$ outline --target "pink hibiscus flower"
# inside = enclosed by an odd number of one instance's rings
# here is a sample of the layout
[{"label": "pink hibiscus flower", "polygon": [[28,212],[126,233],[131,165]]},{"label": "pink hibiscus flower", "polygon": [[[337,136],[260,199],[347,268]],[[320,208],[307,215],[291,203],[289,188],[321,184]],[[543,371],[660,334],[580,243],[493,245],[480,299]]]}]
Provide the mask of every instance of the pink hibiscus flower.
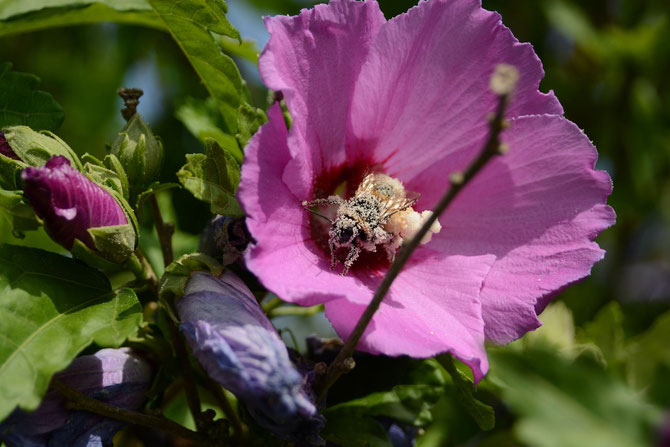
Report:
[{"label": "pink hibiscus flower", "polygon": [[555,96],[537,91],[544,71],[530,44],[519,43],[496,13],[482,9],[480,0],[428,0],[387,22],[375,1],[334,0],[292,17],[280,16],[265,19],[271,37],[259,60],[260,74],[267,87],[283,93],[294,123],[288,131],[277,103],[269,111],[269,120],[248,144],[238,196],[246,212],[249,230],[257,242],[246,254],[247,265],[269,289],[285,300],[303,305],[325,303],[326,315],[340,336],[347,338],[390,264],[382,250],[363,253],[346,276],[331,268],[327,222],[306,212],[300,203],[335,194],[344,183],[345,198],[352,195],[366,171],[373,167],[403,182],[407,190],[421,194],[413,209],[430,210],[449,185],[449,173],[465,169],[482,148],[488,132],[487,116],[495,107],[498,98],[489,88],[490,76],[500,62],[517,66],[521,78],[506,114],[511,124],[502,137],[510,152],[491,161],[460,194],[440,218],[442,230],[417,250],[399,275],[357,347],[371,353],[428,357],[448,351],[471,367],[478,382],[489,369],[483,342],[507,343],[540,326],[537,315],[560,290],[588,275],[593,264],[605,255],[593,238],[616,221],[613,210],[605,204],[612,187],[608,173],[593,170],[597,151],[580,129],[562,116],[563,110]]}]

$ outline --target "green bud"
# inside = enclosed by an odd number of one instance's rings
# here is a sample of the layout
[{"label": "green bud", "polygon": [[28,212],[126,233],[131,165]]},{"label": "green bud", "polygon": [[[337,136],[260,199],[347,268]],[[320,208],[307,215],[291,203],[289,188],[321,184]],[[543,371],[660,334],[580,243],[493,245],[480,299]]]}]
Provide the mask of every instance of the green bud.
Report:
[{"label": "green bud", "polygon": [[8,145],[11,151],[11,157],[0,153],[0,188],[8,190],[16,190],[21,189],[20,173],[27,166],[39,167],[44,165],[51,157],[59,155],[68,159],[75,168],[81,170],[82,166],[76,154],[66,143],[54,134],[47,131],[37,132],[25,126],[14,126],[3,129],[3,142]]},{"label": "green bud", "polygon": [[[126,173],[130,191],[129,197],[134,198],[153,182],[159,174],[163,158],[163,148],[161,143],[153,134],[148,125],[141,117],[139,113],[135,113],[121,131],[111,147],[111,154],[117,158]],[[113,169],[112,165],[108,165],[109,169]]]},{"label": "green bud", "polygon": [[13,151],[26,165],[36,167],[43,166],[50,159],[54,156],[63,156],[71,162],[72,166],[79,170],[82,170],[82,165],[74,151],[62,140],[54,134],[48,131],[37,132],[25,126],[15,126],[4,129],[4,134],[7,141]]}]

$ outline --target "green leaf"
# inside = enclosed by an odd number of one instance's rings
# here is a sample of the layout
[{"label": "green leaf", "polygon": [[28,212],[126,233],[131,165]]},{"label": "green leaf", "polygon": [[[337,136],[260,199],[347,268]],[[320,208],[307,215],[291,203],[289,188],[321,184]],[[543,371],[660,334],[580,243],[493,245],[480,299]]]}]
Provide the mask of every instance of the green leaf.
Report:
[{"label": "green leaf", "polygon": [[14,233],[19,235],[25,231],[37,230],[41,225],[31,206],[25,202],[21,191],[6,191],[0,188],[0,213],[2,217],[6,218],[10,221]]},{"label": "green leaf", "polygon": [[160,280],[159,289],[159,297],[169,303],[183,296],[185,286],[192,273],[196,271],[203,271],[211,273],[216,276],[220,275],[223,271],[223,267],[220,262],[213,258],[202,253],[194,253],[185,255],[174,261],[166,268],[164,273]]},{"label": "green leaf", "polygon": [[[323,436],[338,445],[349,446],[391,446],[390,442],[382,425],[377,421],[377,417],[390,418],[400,423],[417,427],[424,427],[432,421],[432,408],[444,393],[446,383],[444,371],[434,359],[419,361],[414,360],[408,363],[404,359],[398,362],[403,369],[394,381],[406,382],[393,386],[390,390],[371,393],[365,396],[337,404],[325,410],[324,415],[327,421]],[[351,374],[361,374],[358,366]],[[375,365],[374,373],[379,374],[379,365]],[[360,366],[366,369],[364,360]],[[392,364],[388,364],[386,368],[392,368]]]},{"label": "green leaf", "polygon": [[64,119],[64,114],[62,108],[49,93],[37,89],[40,82],[39,78],[30,74],[11,71],[11,63],[0,64],[0,128],[18,125],[25,125],[40,130],[58,130]]},{"label": "green leaf", "polygon": [[321,434],[322,437],[338,446],[345,447],[394,447],[389,439],[383,426],[377,420],[370,418],[363,418],[344,412],[339,412],[326,415],[327,421],[326,427]]},{"label": "green leaf", "polygon": [[579,333],[578,338],[579,342],[586,346],[596,346],[599,359],[606,365],[610,367],[617,366],[622,360],[624,356],[624,344],[623,315],[619,303],[615,301],[613,301],[601,309],[594,320],[585,325],[584,329]]},{"label": "green leaf", "polygon": [[39,404],[53,374],[67,367],[77,354],[92,342],[104,347],[116,347],[136,332],[142,318],[142,308],[134,292],[126,289],[114,293],[105,275],[81,263],[66,257],[36,249],[6,245],[0,247],[0,335],[0,420],[4,419],[17,405],[26,410],[35,409]]},{"label": "green leaf", "polygon": [[663,365],[670,369],[670,345],[667,340],[670,340],[670,312],[666,312],[658,317],[651,328],[631,340],[626,348],[626,374],[628,382],[634,389],[639,390],[644,388],[650,383],[657,369]]},{"label": "green leaf", "polygon": [[228,54],[234,56],[244,59],[257,65],[260,52],[256,45],[256,42],[248,40],[241,41],[227,37],[222,36],[219,42],[223,51]]},{"label": "green leaf", "polygon": [[251,138],[258,130],[261,125],[267,121],[267,117],[264,111],[246,104],[242,104],[238,113],[238,127],[239,131],[236,137],[240,147],[244,149]]},{"label": "green leaf", "polygon": [[518,342],[527,348],[535,347],[542,348],[549,347],[560,350],[561,353],[568,357],[573,357],[576,355],[575,336],[575,330],[572,312],[563,301],[558,301],[550,304],[541,314],[539,318],[542,322],[542,326],[536,330],[528,333]]},{"label": "green leaf", "polygon": [[22,161],[31,166],[43,166],[51,157],[59,155],[68,158],[75,169],[82,170],[83,168],[76,154],[66,143],[53,133],[47,131],[37,132],[25,126],[8,127],[5,131],[5,138],[14,152],[20,157]]},{"label": "green leaf", "polygon": [[240,180],[240,169],[236,161],[228,152],[224,150],[213,140],[207,140],[205,154],[186,154],[187,162],[176,174],[182,185],[197,198],[209,203],[211,211],[216,214],[231,215],[244,215],[234,195]]},{"label": "green leaf", "polygon": [[449,354],[444,354],[436,357],[439,362],[451,376],[456,389],[459,402],[467,412],[475,421],[482,430],[492,430],[495,425],[495,413],[493,408],[481,402],[474,397],[473,392],[473,381],[454,364],[453,357]]},{"label": "green leaf", "polygon": [[94,4],[103,4],[113,8],[119,11],[136,10],[140,10],[151,11],[150,6],[143,0],[4,0],[0,5],[0,20],[6,20],[14,17],[47,9],[54,8],[80,8]]},{"label": "green leaf", "polygon": [[238,163],[242,163],[243,154],[238,146],[235,138],[222,130],[224,125],[217,109],[216,101],[211,97],[204,101],[193,98],[189,98],[177,108],[175,115],[194,136],[204,143],[209,139],[213,139],[222,147],[228,149]]},{"label": "green leaf", "polygon": [[517,435],[525,444],[540,447],[630,447],[650,445],[649,435],[652,425],[659,421],[660,412],[642,399],[641,395],[628,388],[594,362],[582,361],[573,362],[552,352],[530,349],[523,353],[518,353],[508,350],[490,350],[491,371],[502,384],[501,391],[505,402],[520,417],[514,429]]},{"label": "green leaf", "polygon": [[189,60],[210,94],[216,101],[225,124],[227,133],[234,135],[237,131],[237,111],[242,101],[243,85],[239,70],[231,58],[223,53],[211,33],[228,36],[239,40],[239,34],[224,16],[228,9],[222,0],[184,0],[177,2],[173,0],[147,0],[162,20]]},{"label": "green leaf", "polygon": [[364,397],[333,406],[326,411],[326,418],[330,420],[329,416],[343,411],[353,417],[378,416],[385,416],[405,424],[416,426],[424,426],[431,421],[430,409],[443,393],[443,387],[420,384],[412,385],[399,385],[387,392],[373,393]]},{"label": "green leaf", "polygon": [[[75,0],[67,2],[69,6],[41,9],[25,14],[9,18],[0,22],[0,37],[36,31],[55,27],[72,26],[105,22],[144,26],[159,29],[164,29],[164,25],[152,10],[140,9],[119,10],[115,8],[114,3],[110,1],[103,3],[94,3]],[[148,7],[144,1],[137,0],[133,2]]]}]

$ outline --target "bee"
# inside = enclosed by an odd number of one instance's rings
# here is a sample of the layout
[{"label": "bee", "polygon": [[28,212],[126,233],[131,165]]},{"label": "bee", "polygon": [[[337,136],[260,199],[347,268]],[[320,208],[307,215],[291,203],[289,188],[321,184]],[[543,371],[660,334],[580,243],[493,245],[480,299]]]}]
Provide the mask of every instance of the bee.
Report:
[{"label": "bee", "polygon": [[[363,251],[376,252],[379,245],[385,248],[389,262],[393,261],[400,239],[399,235],[386,230],[385,226],[394,214],[412,207],[418,199],[419,195],[415,193],[407,193],[400,181],[382,173],[368,173],[363,179],[352,197],[346,200],[336,195],[301,203],[306,210],[330,221],[331,225],[328,242],[331,256],[331,269],[334,269],[340,260],[337,255],[339,250],[347,250],[347,254],[343,264],[341,275],[345,276]],[[338,205],[335,221],[311,209],[313,206]]]}]

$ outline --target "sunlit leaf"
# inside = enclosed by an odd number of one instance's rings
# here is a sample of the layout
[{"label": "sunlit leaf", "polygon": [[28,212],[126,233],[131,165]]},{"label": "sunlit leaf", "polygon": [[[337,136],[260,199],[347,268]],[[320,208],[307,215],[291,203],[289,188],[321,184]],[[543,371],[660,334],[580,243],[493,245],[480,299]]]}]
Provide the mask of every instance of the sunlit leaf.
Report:
[{"label": "sunlit leaf", "polygon": [[219,46],[211,33],[228,36],[239,40],[239,34],[226,18],[227,9],[223,0],[185,0],[177,2],[173,0],[147,0],[164,23],[187,57],[212,97],[217,101],[217,105],[225,123],[227,133],[234,135],[237,130],[237,111],[242,99],[242,81],[238,68],[230,57],[222,53]]},{"label": "sunlit leaf", "polygon": [[4,418],[18,405],[27,410],[36,408],[47,388],[52,375],[56,372],[65,368],[80,351],[93,342],[101,346],[118,346],[129,336],[135,333],[142,318],[142,309],[134,292],[128,288],[114,292],[105,276],[81,263],[66,257],[36,249],[5,245],[0,248],[0,353],[0,419]]},{"label": "sunlit leaf", "polygon": [[242,215],[243,213],[234,195],[240,180],[240,169],[236,161],[228,152],[224,150],[213,140],[209,140],[206,145],[205,154],[186,154],[187,162],[178,172],[177,176],[184,187],[197,198],[209,203],[211,211],[216,214],[233,215]]}]

